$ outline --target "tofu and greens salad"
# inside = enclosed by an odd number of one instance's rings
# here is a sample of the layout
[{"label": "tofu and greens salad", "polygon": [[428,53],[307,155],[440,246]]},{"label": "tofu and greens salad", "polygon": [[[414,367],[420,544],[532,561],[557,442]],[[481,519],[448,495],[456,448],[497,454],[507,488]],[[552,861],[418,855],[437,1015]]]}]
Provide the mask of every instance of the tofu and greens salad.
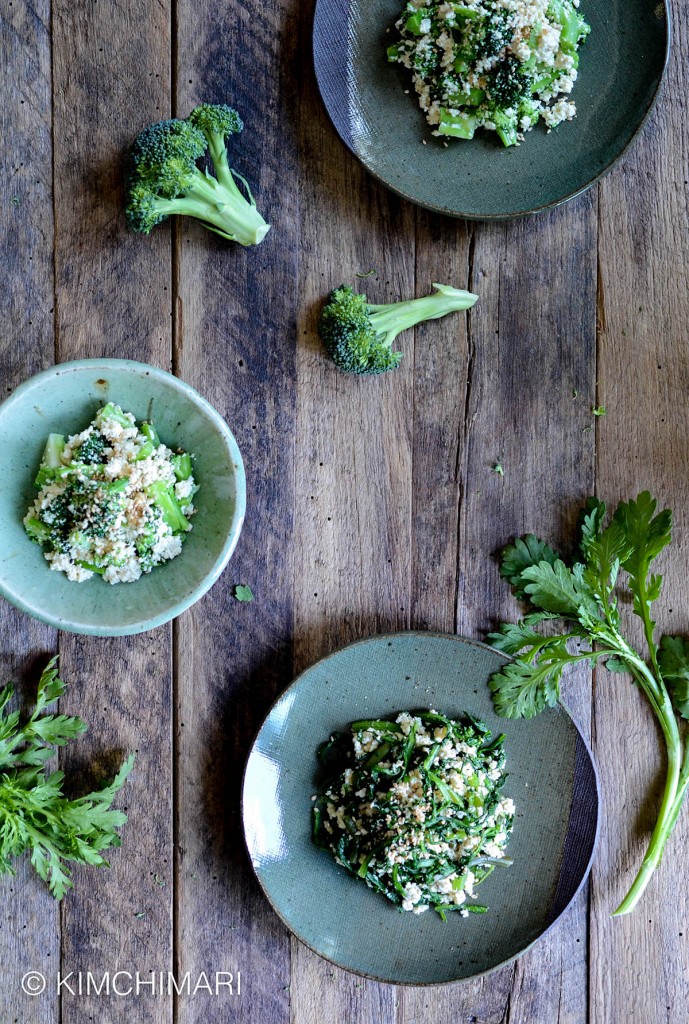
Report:
[{"label": "tofu and greens salad", "polygon": [[401,908],[418,915],[432,907],[444,921],[448,911],[459,911],[461,916],[486,912],[487,906],[474,902],[476,886],[497,867],[512,864],[505,854],[515,812],[514,800],[501,794],[505,776],[504,734],[493,738],[486,726],[474,718],[456,721],[432,709],[399,713],[394,720],[354,721],[348,734],[335,734],[319,748],[318,757],[331,779],[313,800],[313,842],[331,853],[339,865]]},{"label": "tofu and greens salad", "polygon": [[49,435],[36,481],[39,492],[23,521],[28,536],[45,547],[45,557],[53,570],[64,572],[70,580],[80,582],[99,574],[108,583],[133,582],[156,566],[179,555],[194,512],[193,497],[198,489],[192,473],[192,455],[173,451],[162,443],[152,423],[136,424],[135,416],[108,402],[84,431],[67,438],[55,433]]},{"label": "tofu and greens salad", "polygon": [[435,136],[472,139],[478,127],[496,132],[506,147],[517,145],[541,119],[549,130],[576,115],[576,107],[570,96],[578,74],[579,48],[591,29],[578,9],[580,0],[471,0],[437,3],[409,0],[394,27],[400,38],[388,48],[388,60],[410,69],[419,103]]}]

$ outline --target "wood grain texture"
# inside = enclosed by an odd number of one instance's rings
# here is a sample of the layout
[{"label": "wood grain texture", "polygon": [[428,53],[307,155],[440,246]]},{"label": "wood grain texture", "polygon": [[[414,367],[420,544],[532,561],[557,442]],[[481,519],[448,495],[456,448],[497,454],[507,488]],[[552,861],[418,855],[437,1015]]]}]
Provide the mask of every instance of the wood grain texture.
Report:
[{"label": "wood grain texture", "polygon": [[[0,150],[0,262],[3,268],[3,330],[0,340],[2,399],[27,377],[53,362],[54,342],[53,322],[54,288],[52,252],[52,119],[49,3],[4,2],[0,3],[0,59],[5,85],[1,88],[0,129],[4,143]],[[0,933],[0,1015],[8,1014],[11,1007],[16,1016],[55,1019],[59,1010],[54,989],[48,989],[40,996],[28,996],[21,989],[21,978],[32,969],[51,977],[60,962],[59,908],[25,857],[17,866],[17,877],[3,877],[0,883],[2,910]],[[16,683],[18,705],[25,710],[35,699],[37,679],[48,657],[56,652],[57,633],[19,613],[5,601],[0,599],[0,686],[11,679]]]},{"label": "wood grain texture", "polygon": [[[296,103],[294,71],[298,8],[289,0],[278,0],[262,8],[260,18],[241,6],[213,2],[203,5],[184,1],[177,6],[176,112],[183,117],[199,102],[229,103],[245,119],[244,133],[230,142],[230,163],[247,179],[271,230],[260,247],[245,248],[222,241],[189,221],[178,226],[176,298],[176,371],[214,404],[234,432],[245,462],[247,478],[247,518],[232,564],[209,594],[177,623],[177,963],[179,971],[215,970],[242,971],[242,996],[236,1012],[277,1024],[289,1021],[290,944],[288,933],[267,905],[250,869],[243,842],[239,805],[243,766],[250,744],[269,705],[290,680],[292,653],[292,556],[294,485],[295,312],[297,301],[299,208],[296,193]],[[228,1003],[200,996],[177,1005],[179,1024],[227,1019]],[[249,583],[256,599],[245,605],[232,598],[234,584]]]},{"label": "wood grain texture", "polygon": [[[25,862],[0,887],[5,901],[0,936],[0,1022],[182,1024],[341,1024],[685,1024],[689,979],[685,849],[689,827],[685,812],[641,907],[628,919],[608,917],[634,876],[655,813],[663,768],[652,717],[627,679],[600,672],[595,680],[593,733],[604,797],[604,831],[589,900],[584,893],[543,943],[514,965],[472,984],[430,990],[379,985],[339,971],[291,938],[260,893],[245,855],[238,811],[240,777],[250,741],[270,703],[295,673],[345,642],[385,630],[427,627],[481,637],[501,619],[518,613],[493,558],[511,536],[533,530],[568,548],[578,507],[593,489],[610,503],[648,486],[676,511],[660,626],[688,633],[689,495],[687,476],[688,165],[686,74],[689,57],[689,15],[675,0],[675,50],[661,103],[638,143],[599,189],[548,215],[509,224],[468,225],[415,210],[375,183],[338,141],[317,94],[310,54],[312,4],[166,0],[154,3],[0,0],[0,57],[4,69],[0,190],[0,253],[6,277],[0,359],[3,393],[54,360],[105,355],[139,358],[173,370],[211,401],[232,427],[247,465],[248,518],[230,567],[208,595],[170,627],[124,640],[60,636],[61,673],[71,686],[62,706],[92,726],[62,760],[77,789],[111,776],[127,750],[137,750],[136,769],[118,801],[131,815],[110,871],[76,870],[76,889],[59,909]],[[224,243],[193,223],[157,227],[148,240],[125,231],[121,190],[123,151],[141,126],[173,112],[183,117],[200,100],[236,104],[247,126],[230,151],[273,229],[259,248],[246,250]],[[433,322],[399,338],[406,357],[395,374],[359,380],[340,375],[325,358],[314,326],[328,288],[348,281],[380,302],[425,293],[435,279],[470,288],[481,296],[473,312]],[[21,996],[20,977],[32,968],[53,977],[66,971],[242,971],[242,996],[229,1004],[210,997],[132,998]],[[0,681],[13,675],[27,694],[56,634],[0,602]],[[586,736],[591,718],[591,681],[584,669],[567,680],[565,697]],[[231,594],[237,583],[250,583],[256,600],[240,605]]]},{"label": "wood grain texture", "polygon": [[[674,542],[659,562],[665,577],[663,596],[653,611],[660,631],[689,633],[686,586],[689,557],[687,458],[689,376],[685,327],[689,310],[689,242],[687,205],[689,154],[684,107],[689,40],[689,20],[685,5],[674,3],[674,48],[664,89],[652,119],[623,165],[602,184],[600,201],[599,398],[608,411],[598,424],[598,493],[611,503],[634,496],[646,487],[675,512]],[[689,824],[685,807],[660,866],[633,915],[615,920],[609,917],[629,887],[640,864],[658,808],[663,778],[662,741],[648,707],[628,679],[599,671],[595,677],[594,728],[606,805],[605,826],[592,884],[591,1015],[592,1024],[616,1024],[620,1020],[660,1020],[680,1024],[685,1020],[689,989],[689,947],[686,846],[689,839]]]},{"label": "wood grain texture", "polygon": [[[329,290],[345,282],[380,303],[414,295],[414,211],[373,181],[333,135],[310,72],[304,75],[300,112],[301,265],[297,359],[298,379],[295,514],[296,545],[294,579],[295,634],[294,673],[342,644],[377,632],[407,628],[410,614],[409,589],[414,340],[411,331],[398,340],[406,355],[399,370],[381,377],[358,378],[341,374],[326,357],[316,333],[317,315]],[[291,992],[294,1024],[315,1024],[325,1019],[390,1024],[397,1019],[399,996],[393,988],[352,976],[328,964],[293,939]],[[304,18],[302,68],[310,67],[308,20]]]},{"label": "wood grain texture", "polygon": [[[170,10],[166,4],[143,5],[127,0],[119,4],[57,2],[53,6],[57,336],[58,360],[103,355],[141,359],[168,368],[171,361],[171,258],[169,229],[161,228],[149,240],[125,231],[122,198],[123,155],[138,129],[169,112]],[[130,812],[121,849],[112,852],[110,872],[75,871],[75,892],[64,902],[62,917],[62,972],[92,972],[97,980],[105,972],[166,971],[172,969],[172,774],[171,627],[165,626],[145,636],[103,640],[62,635],[60,641],[62,672],[72,682],[62,708],[80,714],[91,726],[86,738],[68,751],[64,765],[86,785],[113,772],[127,751],[138,751],[135,769],[118,802]],[[139,996],[73,995],[63,988],[62,1019],[125,1021],[162,1024],[172,1019],[172,1001],[149,996],[150,989],[141,988]]]},{"label": "wood grain texture", "polygon": [[[415,428],[414,491],[422,513],[413,520],[415,556],[411,581],[423,626],[481,638],[503,618],[513,619],[517,609],[497,571],[496,553],[516,534],[535,532],[567,546],[578,507],[594,487],[594,436],[591,429],[595,379],[595,284],[596,198],[591,193],[560,211],[508,225],[455,225],[420,213],[417,234],[417,280],[448,271],[481,297],[469,314],[466,335],[451,319],[434,325],[430,383],[426,378],[426,355],[416,345],[414,423],[431,422],[437,432],[434,445]],[[485,981],[449,987],[431,995],[418,990],[405,991],[403,1020],[450,1019],[514,1024],[534,1020],[573,1024],[586,1021],[586,1008],[580,996],[586,985],[587,907],[584,895],[545,941],[521,960]],[[584,672],[571,683],[571,707],[585,735],[589,733],[589,689]],[[454,559],[457,569],[454,607],[447,607],[448,573]],[[466,375],[460,377],[454,363],[458,352]],[[449,368],[445,379],[435,371],[436,362]],[[433,504],[433,523],[428,523],[426,502]],[[528,266],[528,283],[522,272]]]}]

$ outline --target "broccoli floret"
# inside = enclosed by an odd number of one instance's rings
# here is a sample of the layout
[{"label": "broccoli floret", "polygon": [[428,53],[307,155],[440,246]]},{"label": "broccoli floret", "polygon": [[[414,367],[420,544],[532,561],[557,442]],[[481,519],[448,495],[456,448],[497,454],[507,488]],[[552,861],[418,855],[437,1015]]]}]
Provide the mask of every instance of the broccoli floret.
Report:
[{"label": "broccoli floret", "polygon": [[509,11],[505,10],[492,12],[490,16],[481,20],[473,31],[473,36],[476,56],[482,59],[490,59],[499,55],[511,41],[514,33],[514,20]]},{"label": "broccoli floret", "polygon": [[434,283],[435,293],[426,297],[384,305],[371,305],[364,294],[357,294],[348,286],[341,286],[330,293],[319,318],[318,332],[331,358],[341,370],[358,374],[376,374],[397,368],[404,353],[392,351],[392,344],[399,333],[425,320],[439,318],[453,311],[470,308],[477,300],[477,295],[445,285]]},{"label": "broccoli floret", "polygon": [[70,499],[68,490],[53,496],[46,507],[41,512],[41,521],[50,528],[51,532],[56,535],[66,535],[69,529],[70,509]]},{"label": "broccoli floret", "polygon": [[[225,137],[241,132],[243,125],[238,113],[228,106],[204,104],[194,110],[186,120],[174,119],[160,121],[148,126],[136,138],[131,148],[127,176],[125,210],[128,225],[134,230],[146,234],[170,215],[187,215],[200,220],[206,228],[226,238],[247,246],[260,243],[270,227],[259,213],[247,182],[228,165]],[[216,176],[200,169],[196,164],[209,150]],[[240,191],[235,178],[243,183],[247,196]]]},{"label": "broccoli floret", "polygon": [[502,109],[516,107],[523,97],[530,96],[532,80],[529,76],[522,73],[519,61],[513,57],[507,57],[493,69],[487,73],[487,84],[486,91],[489,99]]},{"label": "broccoli floret", "polygon": [[137,554],[141,563],[142,571],[150,571],[157,563],[154,553],[154,549],[158,539],[159,524],[163,517],[162,511],[155,505],[149,512],[149,517],[135,542]]},{"label": "broccoli floret", "polygon": [[102,434],[94,430],[78,448],[78,457],[81,462],[91,465],[103,463],[105,460],[104,451],[108,444]]}]

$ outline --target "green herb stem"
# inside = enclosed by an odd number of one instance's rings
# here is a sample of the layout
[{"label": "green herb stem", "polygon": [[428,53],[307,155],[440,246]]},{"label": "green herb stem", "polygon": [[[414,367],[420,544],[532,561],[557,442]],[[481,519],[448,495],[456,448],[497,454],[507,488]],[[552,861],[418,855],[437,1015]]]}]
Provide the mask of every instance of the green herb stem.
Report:
[{"label": "green herb stem", "polygon": [[[689,787],[689,745],[680,732],[679,719],[689,719],[689,640],[680,636],[665,636],[656,645],[651,607],[661,594],[662,577],[651,573],[651,564],[671,540],[672,512],[667,509],[657,512],[657,502],[647,490],[632,500],[620,503],[606,527],[606,505],[594,496],[587,501],[581,524],[580,558],[569,567],[550,546],[529,533],[506,547],[501,554],[501,575],[512,585],[515,595],[535,608],[529,621],[503,625],[488,638],[496,647],[516,659],[489,680],[496,710],[507,717],[531,717],[559,700],[559,685],[564,668],[588,657],[592,664],[606,657],[609,671],[628,671],[645,695],[661,728],[667,753],[667,772],[658,814],[642,864],[628,893],[615,912],[619,917],[635,908],[662,856],[663,849],[676,822]],[[622,637],[615,590],[620,568],[628,575],[627,585],[634,599],[633,611],[642,621],[648,654],[642,655]],[[591,653],[572,655],[566,647],[572,633],[549,635],[546,641],[534,626],[545,617],[578,624],[577,635],[591,645]]]},{"label": "green herb stem", "polygon": [[[643,660],[634,654],[623,639],[619,636],[619,654],[629,666],[631,673],[645,694],[660,725],[665,740],[668,762],[665,784],[659,812],[643,862],[627,894],[612,916],[621,916],[632,911],[643,893],[655,869],[659,864],[665,844],[676,821],[689,780],[689,762],[686,752],[682,763],[682,743],[672,703],[659,672],[656,679]],[[682,788],[680,774],[682,767],[685,778]]]},{"label": "green herb stem", "polygon": [[658,817],[642,864],[626,896],[614,912],[613,916],[621,916],[631,912],[637,904],[661,859],[666,842],[677,819],[686,785],[681,793],[678,788],[680,769],[680,747],[668,744],[668,768],[665,787]]}]

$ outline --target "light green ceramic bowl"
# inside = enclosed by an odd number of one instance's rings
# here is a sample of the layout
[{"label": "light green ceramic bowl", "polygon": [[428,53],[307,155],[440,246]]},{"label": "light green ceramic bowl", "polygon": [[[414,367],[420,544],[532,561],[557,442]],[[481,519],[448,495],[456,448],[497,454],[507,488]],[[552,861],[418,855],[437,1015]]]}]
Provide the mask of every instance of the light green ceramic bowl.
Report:
[{"label": "light green ceramic bowl", "polygon": [[[0,594],[24,612],[56,628],[77,633],[101,635],[127,635],[151,629],[172,619],[198,600],[218,578],[236,546],[245,513],[246,492],[243,462],[235,440],[224,420],[196,391],[172,375],[145,363],[115,359],[90,359],[56,365],[24,382],[0,407]],[[113,401],[140,419],[152,420],[165,444],[194,454],[194,475],[200,488],[194,500],[197,511],[180,555],[130,584],[109,585],[97,577],[78,584],[49,568],[42,548],[27,537],[21,521],[37,492],[33,484],[48,433],[74,434],[85,428],[105,402]]]},{"label": "light green ceramic bowl", "polygon": [[[486,645],[452,635],[412,632],[373,637],[333,653],[304,672],[273,705],[252,748],[246,767],[243,791],[243,822],[251,862],[270,903],[285,923],[306,945],[337,965],[379,981],[418,985],[468,980],[510,962],[524,952],[553,926],[580,890],[590,866],[597,838],[599,797],[596,772],[589,749],[564,706],[557,706],[529,721],[498,718],[493,711],[487,681],[509,659]],[[335,731],[345,731],[352,720],[389,717],[400,711],[430,707],[456,718],[467,712],[483,719],[495,736],[504,731],[508,775],[504,791],[516,804],[515,825],[507,848],[514,865],[494,872],[480,886],[480,902],[489,906],[487,915],[450,915],[445,923],[431,910],[419,916],[400,912],[391,902],[346,873],[327,852],[316,848],[311,840],[312,796],[324,781],[316,760],[316,748]]]}]

